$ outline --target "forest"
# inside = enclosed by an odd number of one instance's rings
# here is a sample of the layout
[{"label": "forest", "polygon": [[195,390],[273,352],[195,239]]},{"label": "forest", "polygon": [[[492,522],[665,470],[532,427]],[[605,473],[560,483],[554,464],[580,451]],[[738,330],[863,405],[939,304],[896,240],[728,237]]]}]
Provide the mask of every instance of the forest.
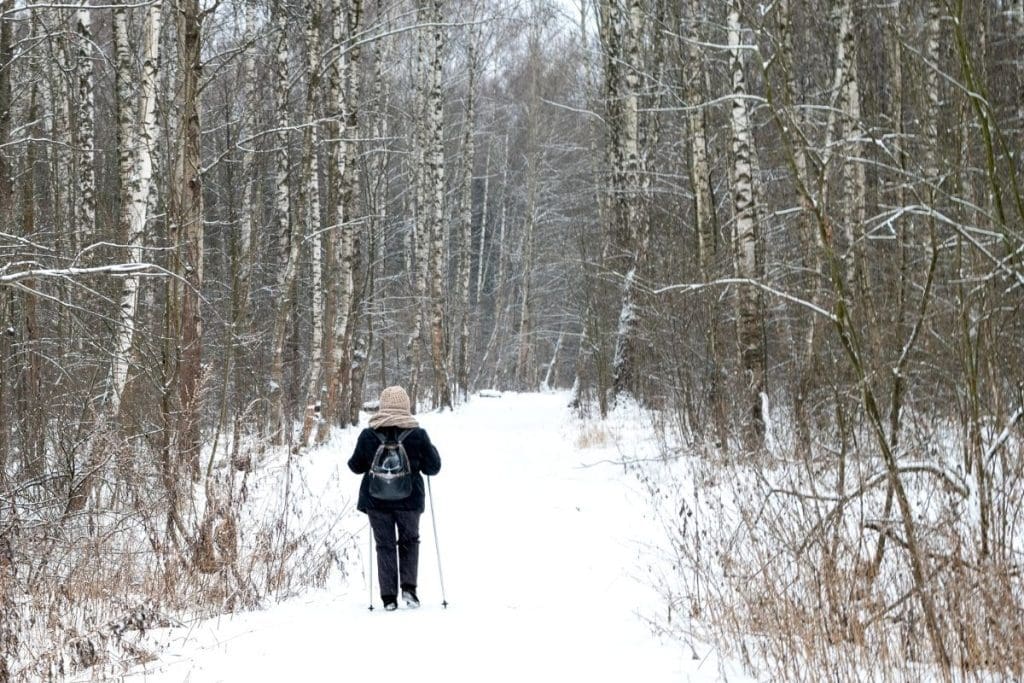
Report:
[{"label": "forest", "polygon": [[323,580],[323,562],[291,563],[324,550],[272,523],[254,538],[240,532],[249,476],[274,451],[295,458],[359,419],[360,410],[388,384],[404,384],[419,412],[450,409],[479,391],[565,390],[578,414],[599,419],[628,399],[648,410],[666,462],[693,457],[706,478],[744,482],[733,497],[744,538],[700,540],[687,532],[683,510],[664,526],[680,570],[665,599],[708,623],[715,642],[771,664],[775,680],[855,680],[866,668],[921,665],[943,680],[1024,672],[1024,0],[158,0],[64,3],[0,0],[0,681],[55,679],[98,663],[104,641],[166,613],[232,611]]}]

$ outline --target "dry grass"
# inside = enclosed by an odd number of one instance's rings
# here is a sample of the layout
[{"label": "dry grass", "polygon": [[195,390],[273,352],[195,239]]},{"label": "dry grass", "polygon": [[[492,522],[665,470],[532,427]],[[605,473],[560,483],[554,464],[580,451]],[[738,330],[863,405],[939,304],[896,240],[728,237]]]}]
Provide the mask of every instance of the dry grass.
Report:
[{"label": "dry grass", "polygon": [[580,425],[575,441],[575,446],[579,449],[589,449],[604,448],[613,444],[614,440],[610,432],[608,425],[602,423],[586,422]]},{"label": "dry grass", "polygon": [[213,474],[206,487],[207,497],[197,495],[192,505],[181,507],[182,528],[169,526],[168,504],[160,488],[141,484],[129,495],[99,487],[102,505],[95,499],[80,513],[66,516],[59,511],[59,497],[52,497],[53,507],[21,501],[23,510],[37,512],[30,525],[25,514],[19,520],[0,519],[12,559],[0,558],[0,683],[57,680],[76,673],[104,680],[154,656],[145,636],[149,630],[190,620],[257,606],[272,595],[283,596],[310,586],[322,587],[337,569],[343,573],[351,538],[337,528],[337,514],[306,515],[301,526],[287,520],[290,506],[257,501],[246,493],[250,477],[264,477],[259,486],[275,498],[281,489],[276,478],[290,477],[291,459],[285,468],[240,475],[225,467]]},{"label": "dry grass", "polygon": [[[678,570],[659,586],[671,614],[659,627],[685,642],[706,641],[741,662],[760,680],[808,681],[918,681],[923,680],[1024,681],[1024,582],[1020,568],[1024,496],[1017,478],[993,489],[1001,509],[1012,511],[1006,545],[984,557],[979,551],[977,523],[969,512],[975,503],[950,492],[935,477],[906,476],[919,519],[916,531],[926,559],[926,588],[936,607],[942,644],[951,666],[943,672],[930,642],[900,525],[883,523],[885,486],[838,503],[835,494],[837,472],[823,460],[813,466],[795,458],[760,467],[693,459],[681,461],[674,495],[661,511],[672,563]],[[848,462],[847,492],[881,466],[877,462]],[[880,529],[888,534],[881,565],[875,565]],[[898,513],[892,509],[889,517],[898,523]]]}]

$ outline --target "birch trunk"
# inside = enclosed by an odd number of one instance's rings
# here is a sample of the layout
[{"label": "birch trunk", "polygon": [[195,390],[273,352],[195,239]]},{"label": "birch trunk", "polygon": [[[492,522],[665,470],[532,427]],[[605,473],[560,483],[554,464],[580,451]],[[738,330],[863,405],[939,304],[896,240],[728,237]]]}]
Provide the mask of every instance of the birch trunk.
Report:
[{"label": "birch trunk", "polygon": [[84,249],[91,241],[95,226],[96,201],[95,196],[95,141],[94,130],[95,124],[94,83],[92,53],[93,42],[91,21],[92,17],[91,10],[84,6],[75,13],[77,97],[76,126],[76,142],[78,170],[78,195],[76,205],[76,250]]},{"label": "birch trunk", "polygon": [[620,179],[620,186],[616,193],[620,198],[618,215],[620,247],[626,257],[626,270],[621,292],[620,309],[612,368],[613,377],[612,388],[614,397],[637,392],[637,369],[639,322],[639,311],[637,303],[637,278],[645,260],[648,240],[648,228],[643,187],[645,174],[639,144],[639,74],[643,70],[639,36],[642,18],[642,8],[639,0],[631,0],[626,14],[620,20],[624,22],[622,47],[623,73],[620,133],[618,139],[619,149],[615,155],[618,166],[615,173]]},{"label": "birch trunk", "polygon": [[340,426],[344,426],[348,418],[345,399],[351,379],[351,356],[347,341],[351,338],[350,323],[354,293],[353,259],[355,242],[353,208],[354,194],[353,137],[356,127],[355,98],[353,75],[358,52],[353,50],[353,36],[358,32],[361,15],[361,0],[349,0],[348,4],[339,0],[334,0],[333,41],[342,51],[331,73],[332,104],[338,117],[343,138],[334,145],[334,186],[336,229],[332,259],[338,288],[332,312],[333,320],[330,376],[328,374],[327,419]]},{"label": "birch trunk", "polygon": [[[12,20],[7,18],[7,13],[14,10],[14,0],[1,0],[0,5],[0,226],[9,226],[13,224],[14,209],[13,204],[14,195],[13,188],[13,165],[9,159],[8,145],[10,141],[12,120],[12,81],[11,74],[13,66],[14,51],[12,29]],[[1,439],[7,439],[5,434]],[[0,429],[0,432],[8,430]]]},{"label": "birch trunk", "polygon": [[504,162],[502,174],[502,183],[503,193],[501,198],[498,222],[498,234],[496,244],[497,254],[496,258],[497,267],[492,296],[492,307],[491,311],[493,324],[487,347],[481,361],[480,372],[482,373],[487,361],[495,347],[499,349],[490,382],[491,387],[498,385],[498,373],[502,366],[500,349],[505,346],[497,343],[498,338],[504,324],[505,310],[505,301],[507,296],[506,277],[506,258],[507,194],[509,175],[508,171],[510,158],[509,138],[507,133],[504,137]]},{"label": "birch trunk", "polygon": [[463,182],[461,204],[461,226],[459,273],[459,300],[461,311],[461,320],[458,357],[456,365],[457,384],[462,400],[467,399],[469,392],[469,367],[470,323],[471,316],[470,297],[472,246],[472,220],[473,210],[472,193],[475,150],[475,89],[477,65],[475,44],[476,38],[475,33],[469,40],[467,59],[468,80],[463,142]]},{"label": "birch trunk", "polygon": [[[232,342],[228,349],[228,364],[232,366],[236,347],[251,330],[248,322],[251,291],[252,259],[252,243],[259,224],[259,190],[253,145],[244,145],[240,173],[242,183],[239,214],[236,225],[237,237],[232,266]],[[256,8],[254,3],[247,3],[244,10],[246,50],[243,60],[243,81],[247,90],[245,103],[248,115],[243,120],[240,136],[250,135],[255,131],[257,104],[260,91],[256,76],[256,39],[257,29]],[[243,453],[241,447],[242,419],[250,400],[250,392],[242,389],[247,383],[246,369],[239,364],[234,370],[233,377],[236,400],[231,459],[234,469],[246,471],[252,466],[248,452]]]},{"label": "birch trunk", "polygon": [[[414,126],[413,137],[414,143],[413,168],[408,172],[413,179],[414,193],[410,238],[406,254],[408,260],[406,270],[410,274],[414,305],[414,317],[407,345],[410,357],[411,367],[409,396],[414,409],[419,402],[422,359],[422,336],[424,309],[426,303],[428,226],[427,191],[428,175],[426,171],[428,133],[426,127],[428,95],[427,78],[427,39],[425,29],[417,32],[417,43],[413,100],[418,113]],[[430,19],[426,4],[421,2],[417,4],[417,23],[424,24]]]},{"label": "birch trunk", "polygon": [[[6,153],[11,131],[11,107],[12,97],[11,74],[13,55],[13,39],[10,21],[6,14],[14,8],[14,0],[1,0],[0,5],[0,225],[11,225],[13,216],[12,166]],[[4,287],[0,292],[0,425],[12,424],[7,408],[7,387],[9,383],[7,369],[11,335],[7,333],[10,323],[11,292]],[[9,428],[0,428],[0,473],[0,477],[6,478],[8,470]]]},{"label": "birch trunk", "polygon": [[126,207],[129,201],[129,191],[127,184],[133,173],[135,155],[133,149],[137,113],[133,96],[133,62],[129,34],[129,9],[127,4],[119,4],[112,9],[112,38],[115,61],[115,72],[116,108],[118,120],[118,150],[121,209],[119,225],[119,239],[125,240],[130,233]]},{"label": "birch trunk", "polygon": [[[755,193],[751,162],[752,135],[746,99],[747,95],[745,77],[739,0],[732,0],[727,20],[733,92],[733,101],[731,105],[732,171],[733,206],[735,219],[736,278],[753,280],[757,278],[757,219],[754,201]],[[745,440],[751,451],[763,445],[765,427],[762,412],[762,395],[765,390],[765,360],[761,334],[762,316],[757,288],[750,286],[739,286],[736,299],[739,353],[746,393],[744,400],[746,405],[744,423]]]},{"label": "birch trunk", "polygon": [[539,161],[538,123],[540,103],[536,82],[540,76],[540,38],[539,17],[534,17],[531,21],[529,39],[529,84],[527,108],[526,155],[526,203],[521,251],[522,255],[520,306],[518,321],[518,345],[515,378],[517,388],[521,390],[536,390],[531,364],[532,328],[532,279],[537,204]]},{"label": "birch trunk", "polygon": [[343,410],[347,410],[348,424],[357,424],[361,407],[367,355],[366,330],[361,326],[364,309],[362,298],[365,293],[366,275],[365,262],[359,257],[363,249],[362,244],[370,228],[370,222],[366,220],[361,183],[361,175],[358,171],[357,160],[360,155],[358,141],[361,137],[358,115],[361,55],[361,43],[357,38],[361,29],[363,8],[362,0],[350,0],[347,22],[349,33],[353,38],[349,48],[347,88],[348,96],[346,147],[348,157],[347,196],[346,204],[350,216],[354,217],[350,250],[352,286],[348,327],[346,333],[347,364],[350,370],[346,380]]},{"label": "birch trunk", "polygon": [[292,295],[302,238],[292,235],[290,208],[289,161],[289,72],[288,20],[282,0],[278,0],[274,7],[275,35],[275,82],[277,123],[275,165],[275,208],[278,248],[282,261],[277,280],[277,305],[272,336],[273,352],[270,373],[270,395],[269,400],[271,413],[269,425],[271,443],[278,445],[291,442],[285,403],[284,374],[284,343],[293,300]]},{"label": "birch trunk", "polygon": [[474,301],[478,314],[480,308],[482,293],[485,281],[486,270],[486,262],[487,230],[489,215],[490,185],[490,146],[486,146],[485,150],[484,171],[484,179],[481,203],[481,214],[477,263],[476,284]]},{"label": "birch trunk", "polygon": [[447,232],[444,216],[445,183],[444,126],[442,87],[444,45],[444,30],[442,24],[442,0],[433,0],[431,16],[433,24],[432,28],[430,82],[428,108],[430,140],[428,150],[431,187],[429,230],[430,235],[431,327],[431,346],[434,371],[434,406],[452,408],[452,404],[445,334],[445,305],[443,290],[445,271],[443,255]]},{"label": "birch trunk", "polygon": [[[0,420],[4,424],[9,424],[13,421],[10,412],[7,407],[8,365],[8,358],[10,354],[10,340],[11,335],[7,333],[10,323],[10,305],[11,293],[8,288],[0,289]],[[0,484],[5,483],[9,466],[8,458],[9,448],[9,430],[0,428],[0,469],[3,479]],[[8,4],[4,3],[0,5],[0,12],[6,10]],[[5,141],[0,135],[0,145]],[[4,42],[0,37],[0,43]]]},{"label": "birch trunk", "polygon": [[846,259],[847,279],[852,290],[859,292],[863,299],[869,291],[863,264],[866,182],[865,169],[862,161],[863,151],[860,98],[858,78],[855,27],[852,0],[843,0],[838,40],[840,46],[839,55],[844,73],[840,96],[843,115],[842,136],[845,153],[843,161],[843,203],[844,229],[848,252]]},{"label": "birch trunk", "polygon": [[[378,292],[377,277],[387,275],[389,266],[387,259],[387,234],[390,185],[388,172],[390,161],[389,145],[383,143],[389,138],[390,130],[387,114],[391,101],[391,92],[389,81],[385,76],[385,68],[390,65],[391,57],[390,41],[382,40],[375,45],[374,76],[374,96],[375,110],[372,116],[374,141],[378,141],[378,150],[372,157],[372,169],[368,195],[372,205],[370,213],[372,217],[371,240],[368,251],[368,260],[370,264],[370,279],[367,295],[367,310],[376,312],[380,319],[388,320],[389,311],[385,308],[387,299]],[[387,335],[380,334],[380,386],[387,386]],[[374,318],[371,314],[368,345],[368,350],[373,348],[374,330],[372,323]],[[385,15],[384,22],[390,26],[390,16]]]},{"label": "birch trunk", "polygon": [[320,118],[319,88],[320,40],[321,0],[308,0],[307,7],[309,18],[306,31],[307,39],[307,84],[306,103],[308,120],[304,135],[303,156],[305,162],[303,171],[301,204],[305,214],[305,233],[309,241],[312,297],[312,331],[309,350],[310,363],[306,394],[306,404],[313,407],[313,415],[307,413],[300,441],[303,447],[309,444],[311,434],[318,443],[322,409],[319,392],[323,359],[324,315],[323,271],[320,208],[319,165],[318,161],[319,137],[316,121]]},{"label": "birch trunk", "polygon": [[[145,29],[143,67],[137,111],[142,114],[137,130],[132,115],[137,109],[129,104],[131,99],[130,86],[121,85],[121,94],[124,98],[121,129],[127,154],[122,154],[122,192],[122,224],[125,230],[129,262],[141,262],[153,168],[151,149],[157,137],[157,122],[155,113],[156,87],[158,74],[160,34],[162,22],[162,3],[158,1],[149,6]],[[112,418],[118,415],[130,365],[135,328],[135,317],[139,295],[139,277],[133,274],[124,277],[119,314],[119,322],[109,383],[108,410]],[[117,78],[119,84],[131,83],[130,57],[128,49],[127,16],[122,5],[115,13],[115,43],[117,47],[119,72]]]}]

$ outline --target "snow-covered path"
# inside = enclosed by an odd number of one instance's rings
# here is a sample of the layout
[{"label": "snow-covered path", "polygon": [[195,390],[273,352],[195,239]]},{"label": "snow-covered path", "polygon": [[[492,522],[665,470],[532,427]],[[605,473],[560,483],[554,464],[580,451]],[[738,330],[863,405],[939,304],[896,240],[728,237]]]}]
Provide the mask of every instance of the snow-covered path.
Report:
[{"label": "snow-covered path", "polygon": [[[714,671],[700,672],[679,644],[659,641],[637,613],[649,614],[655,597],[642,581],[648,562],[643,549],[657,531],[619,465],[591,464],[614,455],[603,449],[581,450],[575,445],[580,435],[567,414],[564,393],[476,398],[454,413],[419,416],[442,454],[443,469],[432,481],[448,606],[443,610],[430,512],[421,523],[420,609],[383,612],[374,589],[375,610],[369,611],[365,574],[356,569],[347,584],[293,599],[261,612],[222,617],[173,632],[166,652],[128,681],[333,681],[398,680],[403,673],[420,681],[646,681],[714,680]],[[339,446],[335,468],[344,468],[356,431]],[[346,472],[354,496],[359,478]],[[365,517],[353,512],[355,525],[365,524]]]}]

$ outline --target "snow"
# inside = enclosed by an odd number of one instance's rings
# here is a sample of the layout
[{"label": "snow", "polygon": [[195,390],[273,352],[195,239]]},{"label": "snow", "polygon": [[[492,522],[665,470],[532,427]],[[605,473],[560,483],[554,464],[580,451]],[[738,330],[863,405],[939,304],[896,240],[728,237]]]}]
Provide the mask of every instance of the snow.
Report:
[{"label": "snow", "polygon": [[[336,575],[323,590],[308,592],[260,611],[229,615],[150,633],[149,646],[158,647],[158,658],[132,671],[125,682],[309,681],[391,679],[403,672],[425,682],[474,680],[503,681],[700,681],[751,680],[717,659],[710,647],[659,638],[651,627],[665,618],[652,578],[663,573],[656,548],[664,537],[638,484],[624,469],[614,438],[627,442],[639,426],[624,420],[613,438],[597,438],[567,410],[568,394],[505,394],[500,399],[472,400],[453,412],[419,415],[444,459],[441,473],[430,480],[448,609],[444,608],[430,509],[422,516],[419,582],[420,610],[383,611],[374,586],[372,611],[368,610],[366,518],[346,504],[342,526],[361,535],[346,576]],[[345,484],[354,499],[359,480],[344,467],[359,429],[350,429],[308,458],[309,491],[328,491],[327,480]],[[309,515],[328,502],[312,495],[304,503]]]}]

